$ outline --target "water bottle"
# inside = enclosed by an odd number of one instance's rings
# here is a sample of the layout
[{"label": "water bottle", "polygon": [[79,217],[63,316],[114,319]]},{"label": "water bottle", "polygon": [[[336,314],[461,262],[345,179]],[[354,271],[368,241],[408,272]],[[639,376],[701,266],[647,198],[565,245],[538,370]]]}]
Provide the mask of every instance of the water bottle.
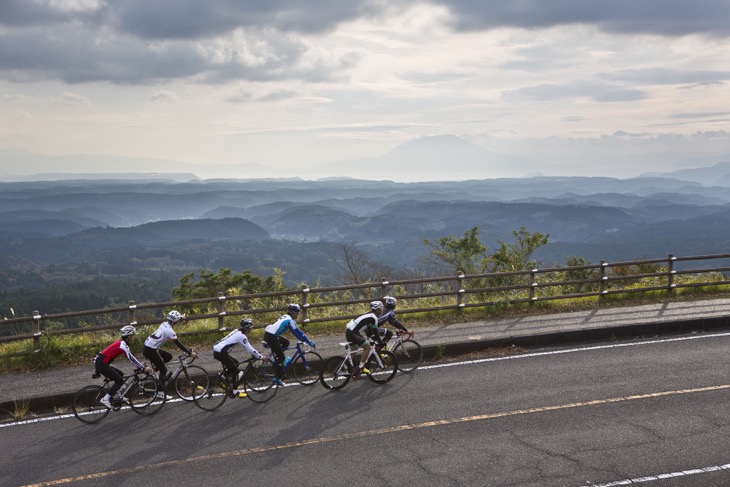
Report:
[{"label": "water bottle", "polygon": [[289,364],[291,362],[291,358],[290,357],[286,357],[283,363],[283,367],[286,368]]}]

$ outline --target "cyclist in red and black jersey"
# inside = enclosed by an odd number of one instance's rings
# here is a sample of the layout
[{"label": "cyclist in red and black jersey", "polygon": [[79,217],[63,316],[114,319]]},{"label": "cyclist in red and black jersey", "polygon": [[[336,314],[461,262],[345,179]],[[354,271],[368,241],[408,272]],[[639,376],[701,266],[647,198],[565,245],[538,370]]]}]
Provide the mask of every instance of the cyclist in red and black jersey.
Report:
[{"label": "cyclist in red and black jersey", "polygon": [[96,372],[113,381],[114,383],[107,392],[107,395],[100,400],[106,407],[111,407],[111,399],[123,384],[123,372],[110,364],[119,355],[124,354],[136,369],[143,369],[148,373],[152,374],[152,369],[146,366],[133,356],[129,348],[128,344],[136,333],[136,329],[132,325],[127,325],[120,329],[121,338],[112,343],[95,356],[94,362]]}]

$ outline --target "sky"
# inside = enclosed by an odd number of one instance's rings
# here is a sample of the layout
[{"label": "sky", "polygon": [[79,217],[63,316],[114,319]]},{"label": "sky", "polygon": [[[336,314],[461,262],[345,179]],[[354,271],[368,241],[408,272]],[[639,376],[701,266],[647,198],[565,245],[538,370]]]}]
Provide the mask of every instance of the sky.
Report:
[{"label": "sky", "polygon": [[[626,177],[730,161],[730,3],[726,0],[516,0],[504,1],[482,0],[0,0],[0,176],[38,172],[93,171],[102,172],[194,170],[201,177],[242,177],[257,175],[285,177],[344,176],[410,141],[454,135],[488,152],[493,160],[469,176],[484,178],[534,174]],[[420,179],[412,167],[398,178],[398,161],[391,159],[389,171],[378,170],[371,179]],[[443,180],[454,180],[447,148],[443,154]]]}]

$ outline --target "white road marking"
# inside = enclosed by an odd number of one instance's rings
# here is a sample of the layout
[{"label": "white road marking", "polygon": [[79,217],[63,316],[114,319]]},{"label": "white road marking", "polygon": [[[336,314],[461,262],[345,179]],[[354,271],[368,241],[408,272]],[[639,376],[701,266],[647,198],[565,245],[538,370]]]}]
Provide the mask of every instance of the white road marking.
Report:
[{"label": "white road marking", "polygon": [[654,475],[630,479],[626,479],[602,484],[587,484],[581,487],[615,487],[627,485],[633,485],[637,484],[688,476],[709,473],[726,470],[730,470],[730,464],[726,464],[722,465],[680,471]]}]

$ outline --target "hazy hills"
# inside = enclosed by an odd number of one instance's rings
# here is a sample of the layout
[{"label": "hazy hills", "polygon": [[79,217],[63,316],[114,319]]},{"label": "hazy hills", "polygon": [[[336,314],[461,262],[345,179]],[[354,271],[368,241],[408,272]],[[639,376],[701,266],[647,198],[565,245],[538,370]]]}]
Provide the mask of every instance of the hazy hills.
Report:
[{"label": "hazy hills", "polygon": [[[97,296],[91,302],[136,301],[164,297],[183,274],[203,268],[214,270],[222,267],[268,275],[277,267],[283,269],[288,283],[332,284],[340,270],[332,259],[337,243],[353,243],[378,262],[398,270],[418,268],[420,256],[428,252],[423,240],[462,233],[478,225],[483,242],[493,250],[500,239],[511,241],[511,232],[522,227],[550,235],[550,244],[538,252],[541,265],[563,264],[569,256],[581,256],[591,261],[660,257],[669,252],[679,255],[723,253],[730,249],[730,189],[719,184],[730,179],[730,163],[681,174],[693,179],[678,179],[675,173],[623,180],[609,178],[549,177],[410,183],[348,179],[305,180],[206,180],[124,179],[0,182],[0,310],[9,302],[37,302],[45,296],[72,293]],[[88,283],[94,281],[94,290],[106,289],[101,295],[88,290]],[[713,179],[716,185],[706,185],[697,179]]]}]

